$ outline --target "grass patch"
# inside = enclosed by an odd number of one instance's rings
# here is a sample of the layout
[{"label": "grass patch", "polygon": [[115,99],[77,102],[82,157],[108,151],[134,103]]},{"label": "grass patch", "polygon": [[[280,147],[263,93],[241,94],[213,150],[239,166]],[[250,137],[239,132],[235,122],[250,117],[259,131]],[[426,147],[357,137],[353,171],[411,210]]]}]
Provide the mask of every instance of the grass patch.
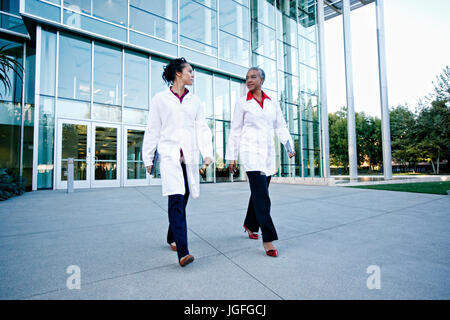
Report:
[{"label": "grass patch", "polygon": [[380,190],[396,191],[407,192],[424,193],[446,195],[448,190],[450,190],[450,181],[444,181],[442,182],[427,182],[413,183],[391,184],[365,185],[366,186],[352,186],[349,188],[375,189]]}]

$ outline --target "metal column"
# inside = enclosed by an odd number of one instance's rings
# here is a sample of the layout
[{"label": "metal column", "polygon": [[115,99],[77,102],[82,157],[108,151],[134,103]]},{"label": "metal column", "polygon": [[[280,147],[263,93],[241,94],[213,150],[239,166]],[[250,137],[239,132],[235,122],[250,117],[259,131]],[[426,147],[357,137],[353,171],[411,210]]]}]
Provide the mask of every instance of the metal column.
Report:
[{"label": "metal column", "polygon": [[357,169],[357,151],[356,140],[355,117],[354,104],[353,81],[352,58],[351,38],[350,17],[350,0],[343,0],[343,6],[342,10],[343,20],[344,46],[345,69],[346,83],[347,107],[348,144],[350,179],[357,179],[358,174]]},{"label": "metal column", "polygon": [[376,11],[377,31],[378,53],[379,82],[380,86],[381,121],[383,157],[383,171],[385,180],[392,180],[392,164],[391,149],[390,126],[390,120],[388,98],[387,80],[386,61],[385,43],[384,22],[384,0],[376,0]]},{"label": "metal column", "polygon": [[320,97],[321,109],[322,131],[322,144],[323,166],[323,178],[330,178],[330,169],[329,146],[329,134],[328,119],[327,96],[325,52],[324,27],[324,0],[318,0],[318,32],[319,36],[318,40],[319,48],[319,57],[320,79]]}]

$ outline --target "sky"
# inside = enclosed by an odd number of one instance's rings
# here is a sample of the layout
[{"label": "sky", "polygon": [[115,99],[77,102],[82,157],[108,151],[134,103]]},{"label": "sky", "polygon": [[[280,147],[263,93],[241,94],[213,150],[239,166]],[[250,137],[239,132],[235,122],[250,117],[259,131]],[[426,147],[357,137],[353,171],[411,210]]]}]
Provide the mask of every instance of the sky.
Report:
[{"label": "sky", "polygon": [[[433,82],[446,66],[450,66],[450,0],[384,0],[388,95],[390,108],[407,104],[413,112],[416,108],[418,100],[433,91]],[[376,20],[375,3],[351,11],[351,29],[353,73],[355,111],[364,112],[369,115],[380,117],[381,113],[378,76],[378,56],[376,32]],[[328,112],[334,112],[346,105],[345,74],[342,15],[325,22],[326,78],[327,82]]]}]

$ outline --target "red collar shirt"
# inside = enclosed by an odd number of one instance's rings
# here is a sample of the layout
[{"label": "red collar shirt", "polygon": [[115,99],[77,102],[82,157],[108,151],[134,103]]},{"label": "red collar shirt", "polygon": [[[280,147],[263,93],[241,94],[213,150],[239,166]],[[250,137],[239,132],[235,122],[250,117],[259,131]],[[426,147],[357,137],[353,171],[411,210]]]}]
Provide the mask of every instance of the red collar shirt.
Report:
[{"label": "red collar shirt", "polygon": [[263,108],[263,104],[265,99],[267,99],[271,100],[269,96],[267,96],[262,90],[262,100],[260,101],[257,100],[254,96],[251,91],[248,91],[246,100],[249,101],[252,99],[254,99],[259,104],[261,108]]},{"label": "red collar shirt", "polygon": [[260,171],[268,176],[277,173],[276,159],[275,135],[283,145],[288,141],[294,146],[293,140],[287,128],[286,122],[278,103],[263,92],[261,101],[257,101],[249,91],[246,95],[237,100],[234,110],[229,136],[227,143],[225,160],[235,160],[239,159],[245,171]]}]

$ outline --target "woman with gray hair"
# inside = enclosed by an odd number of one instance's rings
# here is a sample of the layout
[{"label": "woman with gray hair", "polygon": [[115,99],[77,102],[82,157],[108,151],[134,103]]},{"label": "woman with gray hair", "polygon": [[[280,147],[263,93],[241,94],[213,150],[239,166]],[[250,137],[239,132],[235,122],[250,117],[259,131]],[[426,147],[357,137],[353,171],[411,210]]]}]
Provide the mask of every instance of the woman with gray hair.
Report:
[{"label": "woman with gray hair", "polygon": [[274,134],[284,144],[290,159],[295,155],[294,145],[279,105],[276,101],[270,98],[261,88],[265,78],[265,74],[263,70],[257,67],[253,67],[248,70],[246,77],[246,85],[249,91],[246,96],[241,97],[236,103],[226,150],[226,160],[229,160],[229,170],[233,173],[236,169],[236,161],[240,155],[240,160],[247,174],[251,193],[246,217],[243,226],[250,239],[258,239],[258,232],[261,227],[264,248],[267,256],[278,257],[278,252],[271,242],[278,239],[276,230],[270,215],[271,202],[268,189],[271,176],[277,172],[275,156]]}]

